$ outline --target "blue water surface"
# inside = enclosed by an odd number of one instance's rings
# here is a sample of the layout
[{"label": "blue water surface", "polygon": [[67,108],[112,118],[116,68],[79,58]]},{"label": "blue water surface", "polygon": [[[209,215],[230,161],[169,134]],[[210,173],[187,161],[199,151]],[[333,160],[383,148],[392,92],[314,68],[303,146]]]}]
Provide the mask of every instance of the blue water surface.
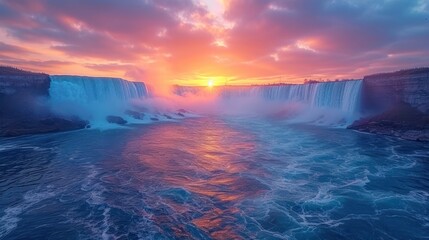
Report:
[{"label": "blue water surface", "polygon": [[188,119],[181,122],[174,122],[103,131],[93,130],[0,139],[0,239],[305,239],[429,239],[429,148],[427,144],[359,133],[349,130],[290,124],[262,119],[236,118],[222,119],[213,117]]}]

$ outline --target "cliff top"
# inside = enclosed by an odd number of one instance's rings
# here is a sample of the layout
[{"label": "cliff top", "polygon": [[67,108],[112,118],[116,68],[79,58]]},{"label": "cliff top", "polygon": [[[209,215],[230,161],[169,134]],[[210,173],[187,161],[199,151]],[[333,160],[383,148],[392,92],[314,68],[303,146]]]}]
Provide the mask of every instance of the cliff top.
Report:
[{"label": "cliff top", "polygon": [[9,66],[0,66],[0,76],[48,76],[47,74],[43,73],[38,73],[27,71],[17,68]]},{"label": "cliff top", "polygon": [[429,76],[429,67],[423,67],[421,68],[406,69],[402,70],[393,72],[385,73],[379,73],[371,75],[366,76],[363,78],[379,78],[398,77],[411,75],[428,74]]}]

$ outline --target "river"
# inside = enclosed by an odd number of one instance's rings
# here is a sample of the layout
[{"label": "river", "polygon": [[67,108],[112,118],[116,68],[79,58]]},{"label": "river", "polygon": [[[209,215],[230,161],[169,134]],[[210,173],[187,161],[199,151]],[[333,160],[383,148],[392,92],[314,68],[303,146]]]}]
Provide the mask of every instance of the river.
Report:
[{"label": "river", "polygon": [[275,239],[429,239],[429,146],[419,143],[359,133],[343,129],[288,123],[260,118],[218,117],[202,117],[148,125],[136,125],[125,129],[91,130],[0,139],[0,239]]}]

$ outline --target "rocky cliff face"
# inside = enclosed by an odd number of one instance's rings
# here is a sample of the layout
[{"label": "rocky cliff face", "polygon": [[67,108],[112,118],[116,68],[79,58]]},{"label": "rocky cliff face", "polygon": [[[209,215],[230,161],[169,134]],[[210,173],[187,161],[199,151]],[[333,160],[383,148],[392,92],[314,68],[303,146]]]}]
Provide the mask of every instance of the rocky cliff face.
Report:
[{"label": "rocky cliff face", "polygon": [[7,116],[30,115],[42,113],[40,106],[44,99],[48,98],[49,94],[50,80],[49,75],[40,73],[33,73],[9,67],[0,67],[0,113],[3,117]]},{"label": "rocky cliff face", "polygon": [[15,73],[13,73],[10,71],[4,71],[5,67],[0,67],[0,95],[8,95],[19,94],[24,92],[28,94],[37,95],[43,95],[48,96],[48,92],[50,85],[50,80],[49,75],[45,74],[34,73],[34,75],[28,73],[17,69]]},{"label": "rocky cliff face", "polygon": [[49,75],[41,73],[33,73],[9,67],[0,67],[0,114],[4,117],[2,118],[20,115],[32,115],[38,113],[42,113],[41,102],[48,98],[50,81]]},{"label": "rocky cliff face", "polygon": [[409,140],[425,141],[429,141],[429,68],[404,70],[392,73],[386,73],[373,75],[364,77],[362,90],[363,110],[368,116],[353,123],[349,128],[364,132],[394,136]]},{"label": "rocky cliff face", "polygon": [[378,74],[364,77],[363,82],[363,102],[364,110],[371,111],[382,111],[391,108],[400,103],[406,103],[424,113],[429,114],[429,68],[421,68],[417,69],[403,70],[398,72]]},{"label": "rocky cliff face", "polygon": [[49,97],[50,79],[49,75],[41,73],[34,73],[10,67],[0,67],[0,136],[15,136],[27,134],[53,132],[77,129],[86,127],[87,123],[78,119],[64,119],[53,115],[47,102]]}]

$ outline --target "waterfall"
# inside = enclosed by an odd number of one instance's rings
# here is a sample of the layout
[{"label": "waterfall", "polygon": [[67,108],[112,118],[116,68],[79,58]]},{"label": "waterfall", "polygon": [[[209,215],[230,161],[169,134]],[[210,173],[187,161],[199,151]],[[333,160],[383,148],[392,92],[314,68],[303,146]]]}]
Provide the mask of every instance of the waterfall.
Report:
[{"label": "waterfall", "polygon": [[[362,80],[350,80],[348,81],[341,81],[305,84],[292,84],[278,85],[256,86],[220,86],[212,91],[199,87],[176,87],[174,92],[178,95],[185,96],[188,94],[206,95],[212,92],[219,96],[219,100],[227,102],[226,107],[241,101],[246,103],[239,107],[252,108],[255,104],[255,100],[259,99],[264,101],[264,105],[268,108],[272,105],[280,106],[283,110],[288,107],[297,109],[296,105],[300,105],[300,113],[299,119],[306,122],[317,121],[321,124],[334,124],[334,122],[341,122],[341,125],[349,124],[359,117],[361,98],[360,100]],[[253,100],[246,102],[242,99]]]},{"label": "waterfall", "polygon": [[305,84],[287,85],[259,86],[244,86],[240,87],[230,86],[226,86],[221,88],[219,93],[222,98],[249,97],[259,97],[268,100],[273,100],[287,102],[298,102],[306,104],[312,108],[324,108],[337,109],[347,113],[356,113],[359,111],[360,105],[361,80],[354,80],[352,81],[343,81]]},{"label": "waterfall", "polygon": [[145,84],[141,82],[132,82],[117,78],[92,77],[70,76],[51,76],[51,84],[49,92],[51,97],[54,101],[61,100],[67,100],[90,103],[93,102],[116,101],[121,102],[127,101],[133,99],[144,98],[147,94],[147,90]]},{"label": "waterfall", "polygon": [[133,101],[145,98],[148,94],[147,88],[143,82],[132,82],[117,78],[92,77],[74,76],[67,76],[60,75],[56,76],[50,76],[51,80],[49,92],[51,104],[54,111],[63,115],[74,115],[91,120],[99,120],[104,119],[108,115],[121,115],[128,108]]}]

